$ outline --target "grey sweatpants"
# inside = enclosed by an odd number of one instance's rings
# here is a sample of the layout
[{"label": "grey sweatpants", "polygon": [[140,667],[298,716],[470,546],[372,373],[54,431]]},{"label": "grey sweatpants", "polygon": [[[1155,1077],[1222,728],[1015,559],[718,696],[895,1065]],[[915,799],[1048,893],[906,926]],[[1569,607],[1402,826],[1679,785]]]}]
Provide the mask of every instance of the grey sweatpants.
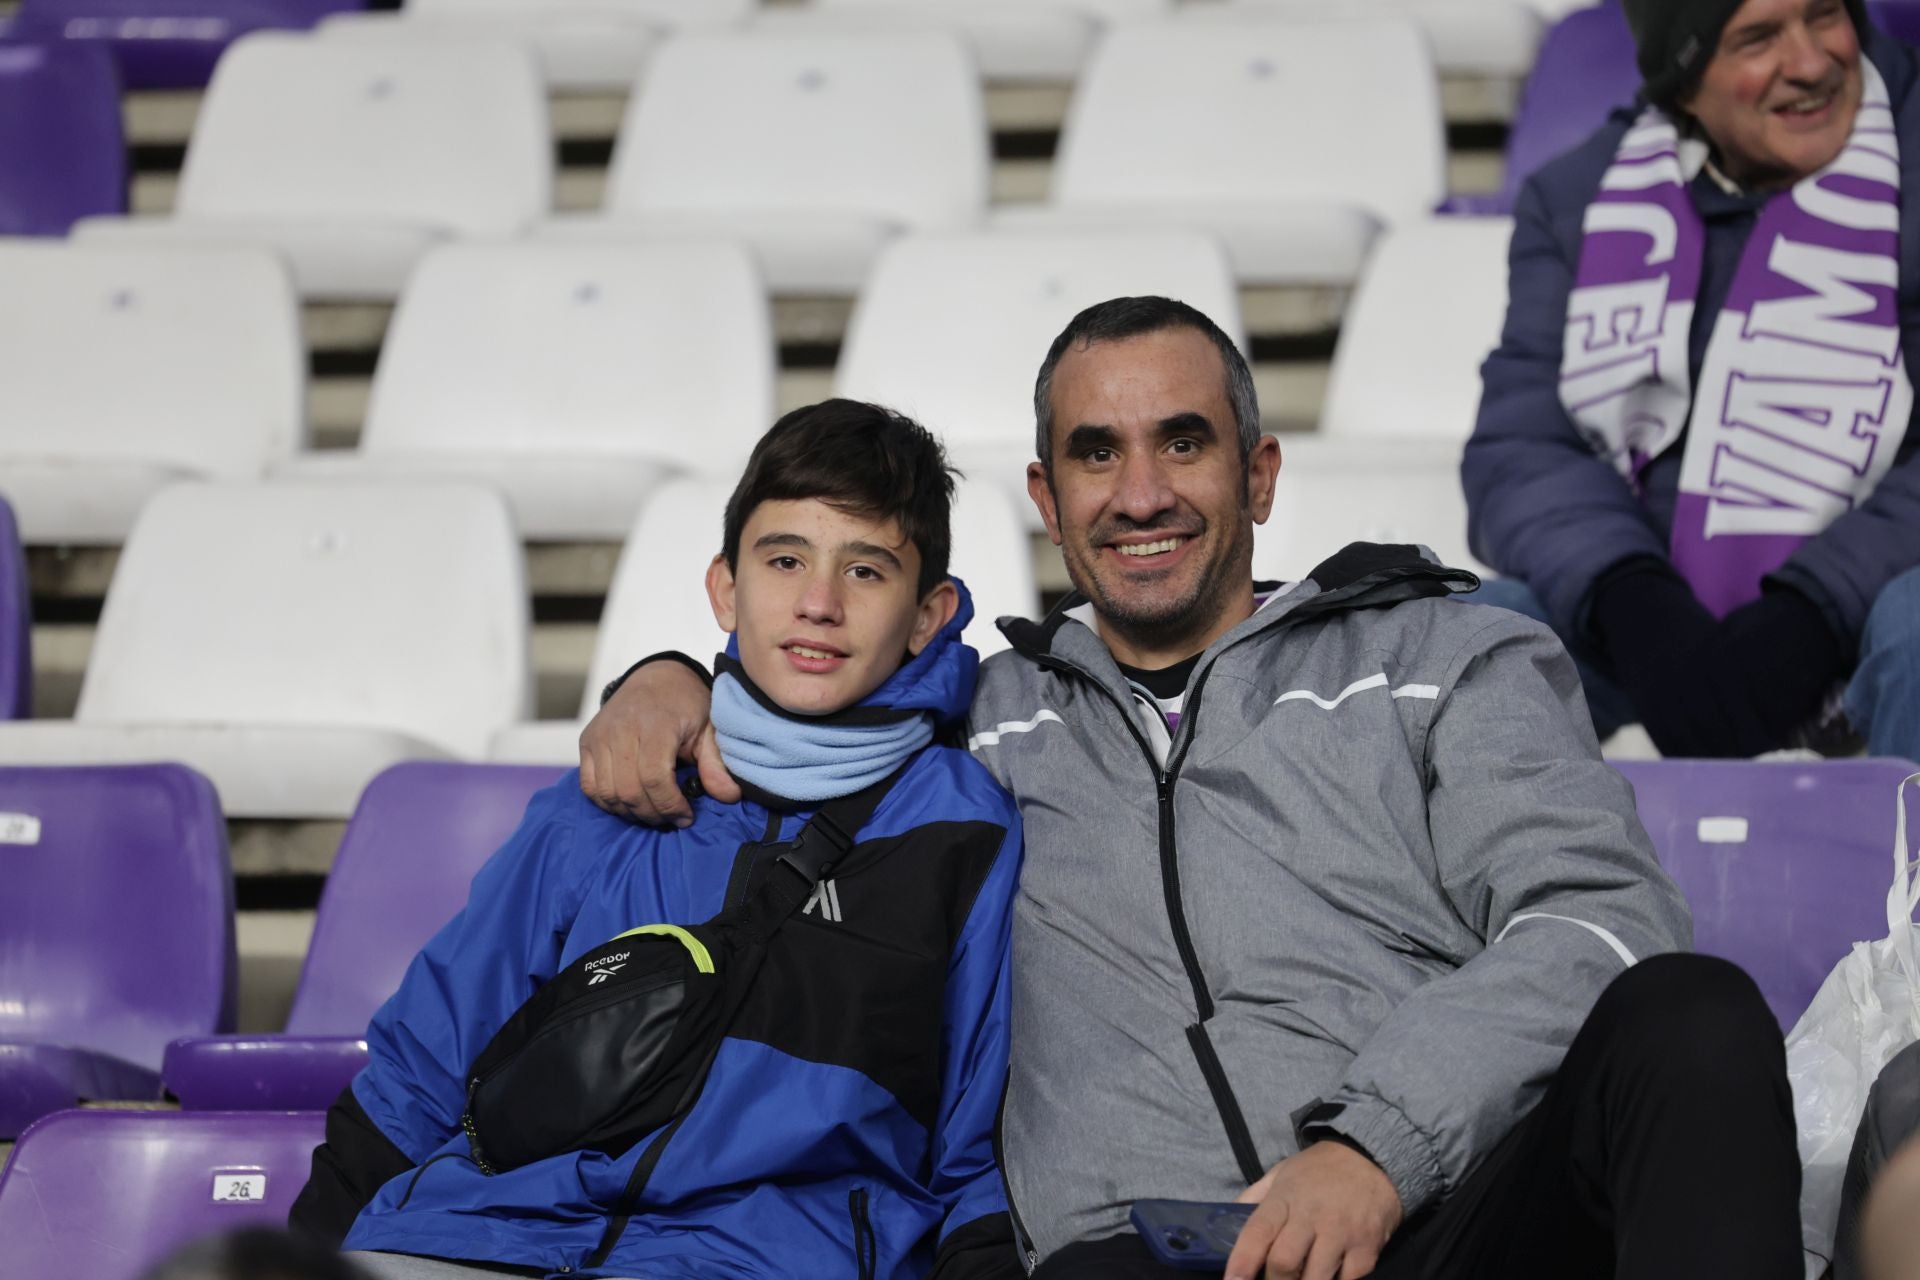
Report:
[{"label": "grey sweatpants", "polygon": [[1862,1280],[1860,1237],[1861,1218],[1872,1181],[1890,1157],[1909,1138],[1920,1132],[1920,1042],[1907,1047],[1889,1061],[1872,1087],[1850,1155],[1843,1183],[1833,1262],[1830,1273],[1831,1280]]}]

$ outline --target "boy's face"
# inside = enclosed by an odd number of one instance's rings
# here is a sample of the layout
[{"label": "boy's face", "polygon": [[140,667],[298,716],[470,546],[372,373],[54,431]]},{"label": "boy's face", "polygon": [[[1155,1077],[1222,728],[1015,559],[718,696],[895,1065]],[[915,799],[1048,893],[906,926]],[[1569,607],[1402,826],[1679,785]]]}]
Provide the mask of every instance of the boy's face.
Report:
[{"label": "boy's face", "polygon": [[942,582],[921,599],[917,593],[921,555],[893,521],[848,514],[818,499],[766,501],[751,511],[742,531],[735,570],[717,556],[707,572],[707,589],[720,627],[737,635],[741,663],[758,687],[783,708],[799,714],[824,715],[849,707],[882,685],[911,655],[918,654],[953,616],[959,599],[951,582]]}]

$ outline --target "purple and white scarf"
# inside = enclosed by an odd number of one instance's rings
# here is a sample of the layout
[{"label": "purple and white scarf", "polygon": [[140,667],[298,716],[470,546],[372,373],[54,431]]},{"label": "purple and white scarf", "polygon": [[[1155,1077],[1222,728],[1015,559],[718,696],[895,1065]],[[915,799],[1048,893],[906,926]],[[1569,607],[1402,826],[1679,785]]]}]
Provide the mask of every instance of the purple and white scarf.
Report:
[{"label": "purple and white scarf", "polygon": [[1579,265],[1568,308],[1559,397],[1588,442],[1636,486],[1646,465],[1686,434],[1670,547],[1674,565],[1718,616],[1759,596],[1760,580],[1833,520],[1865,500],[1891,465],[1908,425],[1913,396],[1901,349],[1898,310],[1899,163],[1890,99],[1878,70],[1862,58],[1862,103],[1845,149],[1827,168],[1774,195],[1760,212],[1706,346],[1698,389],[1690,385],[1689,346],[1705,233],[1686,186],[1705,161],[1705,143],[1681,137],[1672,119],[1653,107],[1628,130],[1585,216]]}]

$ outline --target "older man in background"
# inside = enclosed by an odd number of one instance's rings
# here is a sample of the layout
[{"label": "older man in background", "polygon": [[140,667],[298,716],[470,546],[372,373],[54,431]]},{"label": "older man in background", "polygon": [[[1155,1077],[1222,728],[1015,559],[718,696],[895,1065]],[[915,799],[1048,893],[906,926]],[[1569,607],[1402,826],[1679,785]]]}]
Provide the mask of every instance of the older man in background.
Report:
[{"label": "older man in background", "polygon": [[1860,0],[1625,0],[1645,78],[1642,109],[1619,112],[1585,144],[1535,174],[1518,200],[1504,338],[1485,366],[1480,416],[1463,463],[1475,552],[1508,576],[1477,595],[1549,621],[1577,655],[1599,732],[1638,720],[1667,755],[1744,756],[1791,745],[1837,746],[1860,734],[1875,753],[1920,757],[1920,431],[1909,430],[1914,398],[1904,351],[1920,342],[1920,213],[1902,197],[1920,154],[1920,97],[1913,51],[1870,28]]}]

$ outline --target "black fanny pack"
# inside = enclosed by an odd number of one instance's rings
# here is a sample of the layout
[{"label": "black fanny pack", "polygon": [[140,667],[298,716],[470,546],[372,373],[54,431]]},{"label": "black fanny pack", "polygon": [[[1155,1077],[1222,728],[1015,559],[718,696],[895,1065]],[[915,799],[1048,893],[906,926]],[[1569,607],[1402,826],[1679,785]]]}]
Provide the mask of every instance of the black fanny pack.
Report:
[{"label": "black fanny pack", "polygon": [[760,871],[742,904],[695,926],[649,925],[624,933],[570,963],[523,1004],[492,1038],[468,1071],[463,1127],[476,1165],[489,1175],[564,1153],[595,1149],[617,1158],[647,1134],[683,1116],[698,1096],[720,1043],[752,984],[773,934],[811,897],[883,798],[898,773],[859,792],[822,805],[783,853]]}]

